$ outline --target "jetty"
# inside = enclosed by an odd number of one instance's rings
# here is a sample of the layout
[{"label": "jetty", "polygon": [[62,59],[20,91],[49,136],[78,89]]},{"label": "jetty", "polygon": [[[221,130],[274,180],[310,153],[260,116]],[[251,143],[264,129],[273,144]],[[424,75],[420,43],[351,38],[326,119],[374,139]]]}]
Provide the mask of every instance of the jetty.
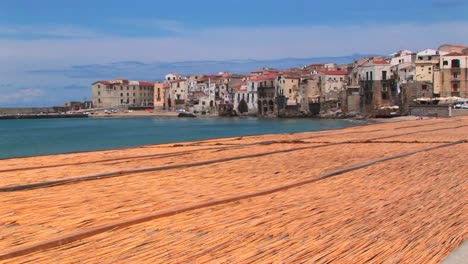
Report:
[{"label": "jetty", "polygon": [[50,113],[46,114],[26,114],[6,115],[0,115],[0,120],[21,119],[41,119],[60,118],[84,118],[88,117],[88,114],[81,113],[67,114],[63,114]]},{"label": "jetty", "polygon": [[366,263],[439,263],[467,240],[468,166],[468,116],[443,119],[438,118],[379,124],[327,131],[227,138],[180,143],[155,145],[123,149],[0,160],[0,263],[113,263]]}]

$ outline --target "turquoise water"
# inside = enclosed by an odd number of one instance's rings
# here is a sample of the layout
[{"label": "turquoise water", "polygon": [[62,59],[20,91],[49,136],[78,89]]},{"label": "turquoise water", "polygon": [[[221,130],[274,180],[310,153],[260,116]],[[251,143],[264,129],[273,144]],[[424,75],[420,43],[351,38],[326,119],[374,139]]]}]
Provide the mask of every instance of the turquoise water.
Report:
[{"label": "turquoise water", "polygon": [[21,157],[48,154],[95,150],[111,149],[161,143],[189,141],[214,138],[262,134],[301,132],[335,129],[359,125],[360,124],[344,120],[292,119],[223,118],[158,118],[147,117],[143,118],[98,118],[64,119],[9,120],[0,120],[0,158]]}]

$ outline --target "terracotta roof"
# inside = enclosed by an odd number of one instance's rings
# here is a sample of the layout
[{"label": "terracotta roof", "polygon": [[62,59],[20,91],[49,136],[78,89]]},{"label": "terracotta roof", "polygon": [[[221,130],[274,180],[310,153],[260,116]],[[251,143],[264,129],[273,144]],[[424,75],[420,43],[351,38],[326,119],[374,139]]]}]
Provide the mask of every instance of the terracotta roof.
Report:
[{"label": "terracotta roof", "polygon": [[108,81],[100,80],[101,81],[97,81],[92,84],[101,83],[105,85],[112,85],[112,83]]},{"label": "terracotta roof", "polygon": [[326,75],[346,75],[349,73],[345,70],[329,70],[331,71],[326,70],[324,71],[322,71],[320,72]]},{"label": "terracotta roof", "polygon": [[154,83],[152,82],[143,81],[139,81],[139,85],[150,86],[154,85]]},{"label": "terracotta roof", "polygon": [[177,79],[179,80],[174,80],[170,81],[170,83],[174,83],[183,82],[187,80],[185,79]]},{"label": "terracotta roof", "polygon": [[269,73],[269,74],[261,76],[259,76],[255,78],[252,79],[252,81],[260,81],[272,79],[276,78],[277,74],[275,73]]},{"label": "terracotta roof", "polygon": [[231,85],[232,88],[238,88],[246,84],[246,82],[241,82]]},{"label": "terracotta roof", "polygon": [[445,55],[443,55],[443,57],[458,56],[468,56],[461,53],[456,52],[452,52],[450,53],[449,53]]},{"label": "terracotta roof", "polygon": [[376,64],[383,65],[390,64],[390,62],[386,60],[378,60],[374,61],[371,63]]},{"label": "terracotta roof", "polygon": [[301,77],[298,75],[291,74],[288,74],[281,76],[286,79],[298,79]]}]

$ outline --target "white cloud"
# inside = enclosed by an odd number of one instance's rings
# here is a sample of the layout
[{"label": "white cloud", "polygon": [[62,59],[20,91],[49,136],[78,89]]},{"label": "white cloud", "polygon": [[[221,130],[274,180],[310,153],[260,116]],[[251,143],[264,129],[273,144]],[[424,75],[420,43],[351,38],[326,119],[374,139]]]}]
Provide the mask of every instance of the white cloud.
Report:
[{"label": "white cloud", "polygon": [[379,53],[388,54],[394,51],[405,48],[416,50],[428,48],[435,48],[444,43],[468,43],[468,22],[445,22],[429,24],[403,24],[348,26],[297,26],[242,28],[210,28],[190,31],[186,30],[174,36],[164,37],[136,37],[132,38],[101,35],[91,39],[45,39],[22,41],[24,40],[0,40],[0,58],[15,60],[67,61],[71,64],[82,63],[100,63],[125,60],[158,61],[202,60],[207,59],[215,60],[232,59],[265,59],[289,57],[339,56],[357,53]]},{"label": "white cloud", "polygon": [[27,89],[16,90],[18,91],[4,92],[0,93],[0,102],[5,102],[9,103],[14,102],[28,102],[36,99],[40,96],[44,94],[44,91],[40,89],[34,88],[25,88]]},{"label": "white cloud", "polygon": [[162,19],[154,18],[150,19],[146,18],[124,18],[120,19],[112,20],[111,23],[119,25],[128,26],[133,28],[137,28],[139,30],[145,29],[154,30],[158,31],[161,30],[174,33],[181,33],[185,31],[185,28],[182,22],[176,20]]},{"label": "white cloud", "polygon": [[58,26],[42,25],[10,25],[8,26],[4,25],[0,27],[0,37],[7,38],[28,38],[32,37],[37,38],[93,38],[99,36],[98,32],[90,29],[72,25],[62,25]]}]

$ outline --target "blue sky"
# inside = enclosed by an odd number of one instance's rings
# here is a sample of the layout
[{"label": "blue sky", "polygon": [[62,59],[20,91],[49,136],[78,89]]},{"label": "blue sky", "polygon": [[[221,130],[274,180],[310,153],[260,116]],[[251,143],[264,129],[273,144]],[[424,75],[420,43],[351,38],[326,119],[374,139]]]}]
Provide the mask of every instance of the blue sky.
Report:
[{"label": "blue sky", "polygon": [[59,105],[68,100],[90,99],[90,85],[94,80],[121,77],[132,79],[154,80],[161,79],[165,72],[177,70],[187,73],[197,73],[230,70],[247,71],[255,67],[274,65],[288,67],[308,60],[280,60],[284,58],[302,58],[348,56],[354,54],[388,54],[401,49],[420,50],[428,48],[435,48],[444,43],[468,43],[468,0],[407,0],[379,1],[371,0],[318,1],[302,0],[278,1],[272,0],[238,1],[186,0],[158,1],[151,0],[115,1],[1,0],[0,5],[0,69],[0,107],[21,106]]}]

